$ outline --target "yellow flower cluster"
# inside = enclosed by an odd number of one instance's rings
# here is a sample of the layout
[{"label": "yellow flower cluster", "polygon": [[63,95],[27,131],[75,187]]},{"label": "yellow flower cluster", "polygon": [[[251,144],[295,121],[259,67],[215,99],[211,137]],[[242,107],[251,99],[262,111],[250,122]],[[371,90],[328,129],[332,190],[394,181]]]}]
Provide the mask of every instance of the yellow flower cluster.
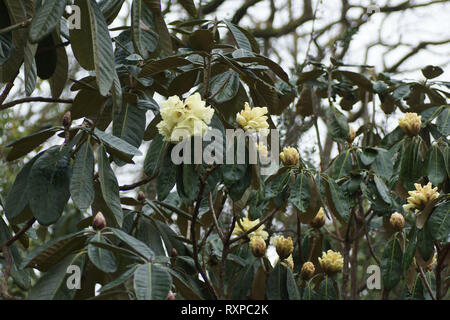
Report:
[{"label": "yellow flower cluster", "polygon": [[432,188],[432,184],[430,181],[427,185],[423,186],[418,183],[414,184],[416,190],[410,191],[408,192],[410,196],[407,199],[407,204],[403,205],[403,209],[406,211],[413,211],[415,208],[415,213],[417,213],[424,209],[427,204],[432,201],[439,197],[439,192],[437,192],[438,187]]},{"label": "yellow flower cluster", "polygon": [[342,256],[339,252],[335,252],[332,250],[328,250],[325,254],[325,252],[322,253],[322,257],[319,257],[318,260],[321,267],[326,274],[330,276],[335,274],[341,271],[343,267],[344,261],[343,257]]},{"label": "yellow flower cluster", "polygon": [[161,108],[160,113],[162,120],[157,126],[160,134],[163,135],[165,141],[178,142],[185,138],[195,135],[197,136],[201,135],[209,129],[208,125],[211,121],[215,111],[210,106],[206,107],[205,101],[202,101],[199,93],[195,93],[195,94],[185,99],[184,103],[178,96],[172,96],[168,98],[168,100],[161,102]]},{"label": "yellow flower cluster", "polygon": [[[244,218],[240,220],[240,225],[238,223],[236,225],[232,233],[234,235],[238,236],[255,226],[261,221],[258,219],[251,221],[248,217],[244,217]],[[263,240],[267,240],[268,236],[268,232],[264,231],[264,226],[262,225],[254,231],[249,234],[247,237],[251,239],[256,236],[260,236]],[[239,226],[242,225],[242,229],[241,226]]]},{"label": "yellow flower cluster", "polygon": [[275,246],[276,250],[277,253],[281,260],[286,259],[292,254],[293,250],[293,242],[291,237],[286,238],[283,236],[276,236],[271,238],[271,244]]},{"label": "yellow flower cluster", "polygon": [[418,134],[421,128],[421,117],[420,115],[419,117],[417,113],[406,113],[404,117],[398,120],[400,128],[408,135],[410,136],[414,136]]},{"label": "yellow flower cluster", "polygon": [[241,112],[236,115],[236,121],[241,128],[246,131],[253,131],[261,133],[263,135],[268,135],[269,131],[269,125],[267,121],[268,117],[264,115],[268,113],[267,107],[257,107],[251,108],[247,101],[244,108]]},{"label": "yellow flower cluster", "polygon": [[300,156],[299,157],[299,153],[296,148],[291,147],[283,148],[283,152],[280,153],[280,158],[283,164],[287,166],[291,165],[295,165],[298,163]]}]

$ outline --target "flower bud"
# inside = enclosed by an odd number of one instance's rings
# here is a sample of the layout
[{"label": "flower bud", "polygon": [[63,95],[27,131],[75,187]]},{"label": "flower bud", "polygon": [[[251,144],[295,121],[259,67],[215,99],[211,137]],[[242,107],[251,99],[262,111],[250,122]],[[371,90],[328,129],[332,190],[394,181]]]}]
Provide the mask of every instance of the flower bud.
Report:
[{"label": "flower bud", "polygon": [[141,191],[138,192],[137,200],[141,202],[142,202],[146,199],[145,194]]},{"label": "flower bud", "polygon": [[291,237],[285,238],[283,237],[285,236],[277,236],[273,238],[272,237],[271,243],[275,246],[277,254],[281,260],[288,258],[292,253],[293,251],[293,242]]},{"label": "flower bud", "polygon": [[405,220],[402,214],[396,212],[392,214],[390,218],[390,223],[395,231],[401,231],[403,228],[405,224]]},{"label": "flower bud", "polygon": [[314,264],[311,262],[309,261],[304,263],[301,269],[301,272],[300,272],[302,279],[307,280],[308,280],[314,275],[315,269]]},{"label": "flower bud", "polygon": [[266,243],[262,237],[260,236],[253,236],[250,241],[250,247],[254,256],[258,258],[265,256],[266,250]]},{"label": "flower bud", "polygon": [[280,158],[282,162],[285,166],[294,165],[295,165],[298,163],[299,159],[300,158],[299,153],[296,149],[292,147],[287,147],[289,148],[283,148],[283,152],[280,153]]},{"label": "flower bud", "polygon": [[400,128],[408,135],[410,136],[414,136],[418,134],[421,128],[421,117],[420,115],[419,117],[417,113],[406,113],[404,117],[398,120]]},{"label": "flower bud", "polygon": [[170,290],[167,298],[167,300],[175,300],[175,296],[173,292],[171,291]]},{"label": "flower bud", "polygon": [[106,221],[102,213],[100,212],[98,212],[94,218],[93,223],[92,225],[94,230],[101,230],[106,227]]},{"label": "flower bud", "polygon": [[72,112],[68,111],[64,114],[63,118],[62,123],[65,128],[69,128],[71,125],[72,121],[71,117],[71,113]]},{"label": "flower bud", "polygon": [[322,253],[322,257],[319,257],[318,260],[320,265],[323,270],[327,275],[331,276],[341,271],[342,271],[344,260],[342,256],[339,252],[335,252],[332,250],[328,250],[325,254],[325,252]]},{"label": "flower bud", "polygon": [[352,143],[356,136],[356,132],[354,130],[352,126],[349,126],[349,136],[347,141],[350,143]]},{"label": "flower bud", "polygon": [[311,220],[310,225],[312,227],[318,229],[322,227],[325,224],[326,218],[324,209],[321,207],[314,218]]}]

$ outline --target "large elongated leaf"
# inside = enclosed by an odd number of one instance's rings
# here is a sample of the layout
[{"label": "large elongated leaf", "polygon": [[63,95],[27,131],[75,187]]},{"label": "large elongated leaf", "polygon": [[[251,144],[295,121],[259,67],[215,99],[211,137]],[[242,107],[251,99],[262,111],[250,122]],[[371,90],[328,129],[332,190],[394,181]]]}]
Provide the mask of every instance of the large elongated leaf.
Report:
[{"label": "large elongated leaf", "polygon": [[427,222],[429,226],[433,239],[440,241],[445,241],[448,237],[450,233],[450,202],[446,202],[441,204],[436,207],[429,218]]},{"label": "large elongated leaf", "polygon": [[383,255],[381,261],[381,268],[383,285],[385,289],[389,290],[393,288],[398,284],[402,277],[403,272],[402,265],[403,255],[399,240],[395,236],[394,239],[390,240],[383,251]]},{"label": "large elongated leaf", "polygon": [[70,187],[70,159],[68,155],[60,155],[59,146],[55,146],[43,152],[45,153],[37,159],[33,165],[30,171],[27,183],[27,191],[29,199],[30,208],[32,209],[33,215],[41,225],[49,225],[57,221],[61,215],[70,196],[69,185]]},{"label": "large elongated leaf", "polygon": [[154,32],[154,21],[153,16],[149,8],[145,6],[143,0],[134,0],[132,6],[131,32],[132,40],[135,50],[142,58],[147,59],[150,53],[154,52],[158,44],[158,34]]},{"label": "large elongated leaf", "polygon": [[281,263],[277,263],[277,264],[268,277],[266,291],[266,295],[269,300],[287,300],[289,297],[287,287],[287,268],[283,265]]},{"label": "large elongated leaf", "polygon": [[53,239],[31,252],[22,262],[22,268],[27,268],[29,267],[36,268],[41,271],[47,271],[54,265],[60,261],[69,254],[83,247],[86,240],[85,232],[77,232]]},{"label": "large elongated leaf", "polygon": [[129,103],[124,100],[122,107],[119,113],[114,113],[113,126],[113,134],[138,149],[141,144],[144,134],[146,122],[146,116],[145,118],[146,111],[141,109],[136,106]]},{"label": "large elongated leaf", "polygon": [[349,128],[346,117],[337,109],[333,109],[328,112],[328,118],[327,125],[328,131],[332,138],[337,142],[343,143],[349,136]]},{"label": "large elongated leaf", "polygon": [[297,177],[291,189],[291,192],[289,198],[289,202],[293,204],[300,212],[305,212],[308,207],[310,198],[310,190],[308,181],[308,177],[304,174],[300,173]]},{"label": "large elongated leaf", "polygon": [[59,22],[63,14],[66,3],[65,1],[55,0],[47,0],[42,3],[40,7],[38,7],[35,13],[29,28],[29,38],[32,43],[36,43],[40,41],[54,30]]},{"label": "large elongated leaf", "polygon": [[252,285],[253,280],[255,273],[255,266],[256,259],[254,259],[249,263],[240,271],[239,275],[234,284],[231,290],[231,294],[230,299],[245,299],[249,295]]},{"label": "large elongated leaf", "polygon": [[8,194],[5,204],[4,208],[6,216],[9,222],[16,224],[23,222],[27,219],[31,217],[31,211],[29,210],[25,211],[28,205],[29,201],[27,194],[27,189],[28,177],[30,173],[32,167],[35,162],[43,153],[43,152],[37,155],[28,162],[20,171],[16,177],[12,188]]},{"label": "large elongated leaf", "polygon": [[50,128],[44,129],[25,137],[21,138],[10,143],[5,146],[8,147],[12,147],[6,158],[7,161],[12,161],[17,159],[27,154],[33,150],[47,140],[57,132],[61,128],[54,127]]},{"label": "large elongated leaf", "polygon": [[94,156],[92,148],[89,141],[84,142],[76,154],[74,163],[73,164],[73,168],[70,186],[70,191],[73,202],[80,210],[85,210],[91,205],[94,199],[95,193],[93,181],[94,165]]},{"label": "large elongated leaf", "polygon": [[444,157],[441,151],[437,145],[432,145],[428,151],[425,158],[425,174],[432,183],[434,185],[438,185],[444,181],[447,177],[447,175]]},{"label": "large elongated leaf", "polygon": [[82,67],[88,70],[95,70],[98,87],[101,95],[106,96],[111,88],[116,73],[115,69],[113,48],[107,24],[101,11],[97,3],[92,0],[77,0],[73,3],[81,8],[81,29],[70,29],[71,43],[74,54],[76,58]]},{"label": "large elongated leaf", "polygon": [[408,190],[414,189],[414,183],[421,177],[422,167],[422,161],[419,147],[419,143],[411,141],[402,155],[400,173],[400,177],[402,178],[403,186]]},{"label": "large elongated leaf", "polygon": [[352,160],[350,150],[345,150],[347,151],[344,151],[337,157],[333,163],[332,170],[332,174],[333,178],[337,180],[338,179],[342,177],[346,176],[351,172],[352,168]]},{"label": "large elongated leaf", "polygon": [[250,52],[252,52],[252,48],[251,44],[249,40],[243,32],[236,26],[230,22],[229,22],[225,20],[226,21],[224,21],[232,35],[233,39],[237,45],[238,48],[244,49]]},{"label": "large elongated leaf", "polygon": [[[99,269],[107,273],[111,273],[117,271],[117,266],[116,261],[114,255],[111,251],[89,244],[88,245],[88,255],[91,262]],[[90,241],[102,242],[106,242],[106,241],[100,232],[96,232],[98,233],[92,237]]]},{"label": "large elongated leaf", "polygon": [[[68,77],[68,57],[64,46],[60,46],[56,49],[57,59],[57,63],[56,68],[52,76],[49,80],[49,82],[51,89],[51,93],[53,98],[59,98],[61,94],[65,88]],[[62,42],[59,34],[55,34],[54,38],[56,42],[55,45],[61,45]]]},{"label": "large elongated leaf", "polygon": [[166,144],[164,142],[162,135],[158,134],[152,141],[146,155],[144,162],[144,171],[148,177],[153,177],[161,162],[163,157]]},{"label": "large elongated leaf", "polygon": [[85,256],[71,255],[55,265],[42,276],[32,288],[28,296],[28,300],[72,300],[77,291],[77,288],[69,289],[67,285],[67,280],[70,275],[67,271],[69,266],[74,265],[78,266],[80,270],[83,268],[85,261]]},{"label": "large elongated leaf", "polygon": [[123,213],[120,201],[119,187],[117,179],[110,165],[109,160],[103,145],[100,145],[98,152],[98,169],[100,185],[101,191],[104,199],[107,205],[114,215],[115,220],[118,225],[122,227],[123,217]]},{"label": "large elongated leaf", "polygon": [[158,266],[151,263],[147,263],[137,268],[134,274],[134,286],[136,295],[139,300],[163,300],[167,299],[168,294],[172,284],[172,278],[170,274],[164,269]]},{"label": "large elongated leaf", "polygon": [[154,256],[154,254],[152,250],[143,242],[135,238],[121,230],[120,229],[112,228],[113,233],[121,240],[147,260]]},{"label": "large elongated leaf", "polygon": [[131,162],[131,158],[136,155],[142,155],[142,153],[135,147],[129,143],[122,139],[110,134],[100,130],[96,129],[95,128],[94,132],[97,137],[102,141],[109,152],[115,156],[119,156],[120,160],[129,159]]}]

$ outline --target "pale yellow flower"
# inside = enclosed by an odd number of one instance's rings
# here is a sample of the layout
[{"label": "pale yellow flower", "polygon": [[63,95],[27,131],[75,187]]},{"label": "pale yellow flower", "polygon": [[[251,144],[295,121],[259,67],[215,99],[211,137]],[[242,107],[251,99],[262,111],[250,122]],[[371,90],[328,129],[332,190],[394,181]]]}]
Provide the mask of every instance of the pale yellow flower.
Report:
[{"label": "pale yellow flower", "polygon": [[407,199],[407,204],[403,205],[403,209],[406,211],[411,211],[415,210],[415,213],[417,213],[424,209],[428,203],[438,198],[439,196],[439,192],[437,192],[438,187],[432,188],[432,184],[430,181],[427,185],[423,186],[418,183],[414,184],[416,190],[410,191],[408,192],[410,196]]},{"label": "pale yellow flower", "polygon": [[259,258],[265,256],[266,250],[266,243],[264,239],[260,236],[252,236],[249,245],[251,249],[254,256]]},{"label": "pale yellow flower", "polygon": [[326,274],[331,276],[341,271],[343,267],[344,261],[343,257],[342,256],[339,252],[335,252],[332,250],[328,250],[325,254],[325,252],[322,253],[322,257],[319,257],[318,260],[321,267]]},{"label": "pale yellow flower", "polygon": [[271,238],[271,244],[276,247],[276,251],[280,259],[286,259],[292,254],[293,250],[293,242],[291,237],[286,238],[283,236],[275,236]]},{"label": "pale yellow flower", "polygon": [[283,152],[280,153],[280,158],[283,164],[287,166],[292,165],[296,165],[298,162],[300,157],[299,153],[296,148],[291,147],[283,148]]},{"label": "pale yellow flower", "polygon": [[[245,217],[239,221],[242,226],[242,228],[240,227],[238,223],[237,222],[232,234],[238,236],[255,226],[261,221],[258,219],[252,221],[247,217]],[[255,236],[259,236],[266,241],[268,237],[268,233],[264,230],[264,225],[259,226],[255,231],[251,232],[248,236],[250,239]]]},{"label": "pale yellow flower", "polygon": [[348,142],[351,143],[352,143],[356,136],[356,132],[354,130],[352,126],[349,126],[349,135]]},{"label": "pale yellow flower", "polygon": [[208,126],[214,114],[214,110],[210,107],[205,107],[206,103],[202,101],[199,93],[196,93],[183,101],[177,96],[172,96],[168,98],[168,100],[161,102],[161,108],[160,113],[162,121],[158,123],[157,127],[161,135],[163,135],[165,141],[175,142],[179,142],[182,138],[186,138],[194,135],[199,136],[203,135],[209,128]]},{"label": "pale yellow flower", "polygon": [[410,136],[414,136],[418,134],[421,128],[421,117],[420,115],[419,117],[417,113],[406,113],[404,117],[398,120],[400,128],[408,135]]},{"label": "pale yellow flower", "polygon": [[268,117],[264,115],[268,113],[267,107],[257,107],[251,108],[247,101],[244,108],[241,112],[236,115],[236,121],[243,130],[248,131],[255,131],[260,133],[263,135],[268,135],[269,131],[269,125],[267,121]]}]

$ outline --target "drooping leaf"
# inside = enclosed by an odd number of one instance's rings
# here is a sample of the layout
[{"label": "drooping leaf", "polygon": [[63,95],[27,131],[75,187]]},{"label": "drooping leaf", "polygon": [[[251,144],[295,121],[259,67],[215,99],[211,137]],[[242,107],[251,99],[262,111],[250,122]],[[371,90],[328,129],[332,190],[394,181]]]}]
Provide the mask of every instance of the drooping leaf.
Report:
[{"label": "drooping leaf", "polygon": [[389,290],[394,288],[399,282],[402,278],[403,273],[402,264],[403,255],[399,240],[395,236],[394,239],[390,240],[384,249],[381,261],[381,269],[383,285],[385,289]]},{"label": "drooping leaf", "polygon": [[436,186],[443,182],[447,178],[447,174],[446,170],[444,157],[440,149],[437,145],[432,145],[429,149],[425,157],[425,162],[424,173],[432,183],[432,184]]},{"label": "drooping leaf", "polygon": [[56,27],[60,21],[61,17],[63,14],[66,4],[64,1],[54,0],[47,0],[40,5],[37,9],[34,15],[29,28],[29,38],[32,43],[37,43],[42,40],[45,36],[49,35]]},{"label": "drooping leaf", "polygon": [[172,284],[172,277],[166,270],[159,266],[151,263],[147,263],[138,267],[134,274],[134,287],[137,299],[140,300],[163,300],[167,299],[168,294]]},{"label": "drooping leaf", "polygon": [[58,146],[54,146],[47,150],[36,160],[31,169],[28,177],[27,186],[27,191],[29,199],[29,204],[34,216],[40,224],[47,226],[57,221],[61,215],[70,196],[69,185],[70,187],[70,160],[69,156],[60,151]]},{"label": "drooping leaf", "polygon": [[119,188],[118,182],[114,172],[111,167],[104,146],[100,145],[98,152],[98,169],[100,185],[101,191],[104,199],[107,205],[114,215],[115,220],[118,225],[121,226],[123,221],[123,213],[120,201]]},{"label": "drooping leaf", "polygon": [[7,161],[12,161],[17,159],[25,155],[43,143],[55,134],[55,133],[61,129],[56,127],[50,127],[52,128],[43,129],[39,131],[27,136],[14,141],[6,145],[6,147],[12,147],[6,158]]},{"label": "drooping leaf", "polygon": [[307,176],[301,172],[296,178],[294,184],[291,188],[291,192],[289,198],[289,202],[293,204],[300,212],[305,212],[308,207],[310,199],[310,190]]},{"label": "drooping leaf", "polygon": [[138,253],[143,257],[148,260],[155,255],[154,254],[153,252],[146,244],[130,235],[119,229],[113,228],[111,228],[111,229],[115,236],[116,236],[121,240],[124,242],[131,248]]},{"label": "drooping leaf", "polygon": [[73,202],[80,210],[86,210],[92,203],[94,199],[95,193],[93,181],[94,169],[94,154],[89,139],[82,144],[75,156],[75,160],[74,160],[70,187],[70,191]]},{"label": "drooping leaf", "polygon": [[[95,246],[88,244],[88,255],[91,262],[99,269],[107,273],[111,273],[117,271],[117,264],[114,255],[111,251]],[[92,241],[101,242],[106,242],[106,241],[100,232],[96,232],[98,233],[91,238]]]}]

